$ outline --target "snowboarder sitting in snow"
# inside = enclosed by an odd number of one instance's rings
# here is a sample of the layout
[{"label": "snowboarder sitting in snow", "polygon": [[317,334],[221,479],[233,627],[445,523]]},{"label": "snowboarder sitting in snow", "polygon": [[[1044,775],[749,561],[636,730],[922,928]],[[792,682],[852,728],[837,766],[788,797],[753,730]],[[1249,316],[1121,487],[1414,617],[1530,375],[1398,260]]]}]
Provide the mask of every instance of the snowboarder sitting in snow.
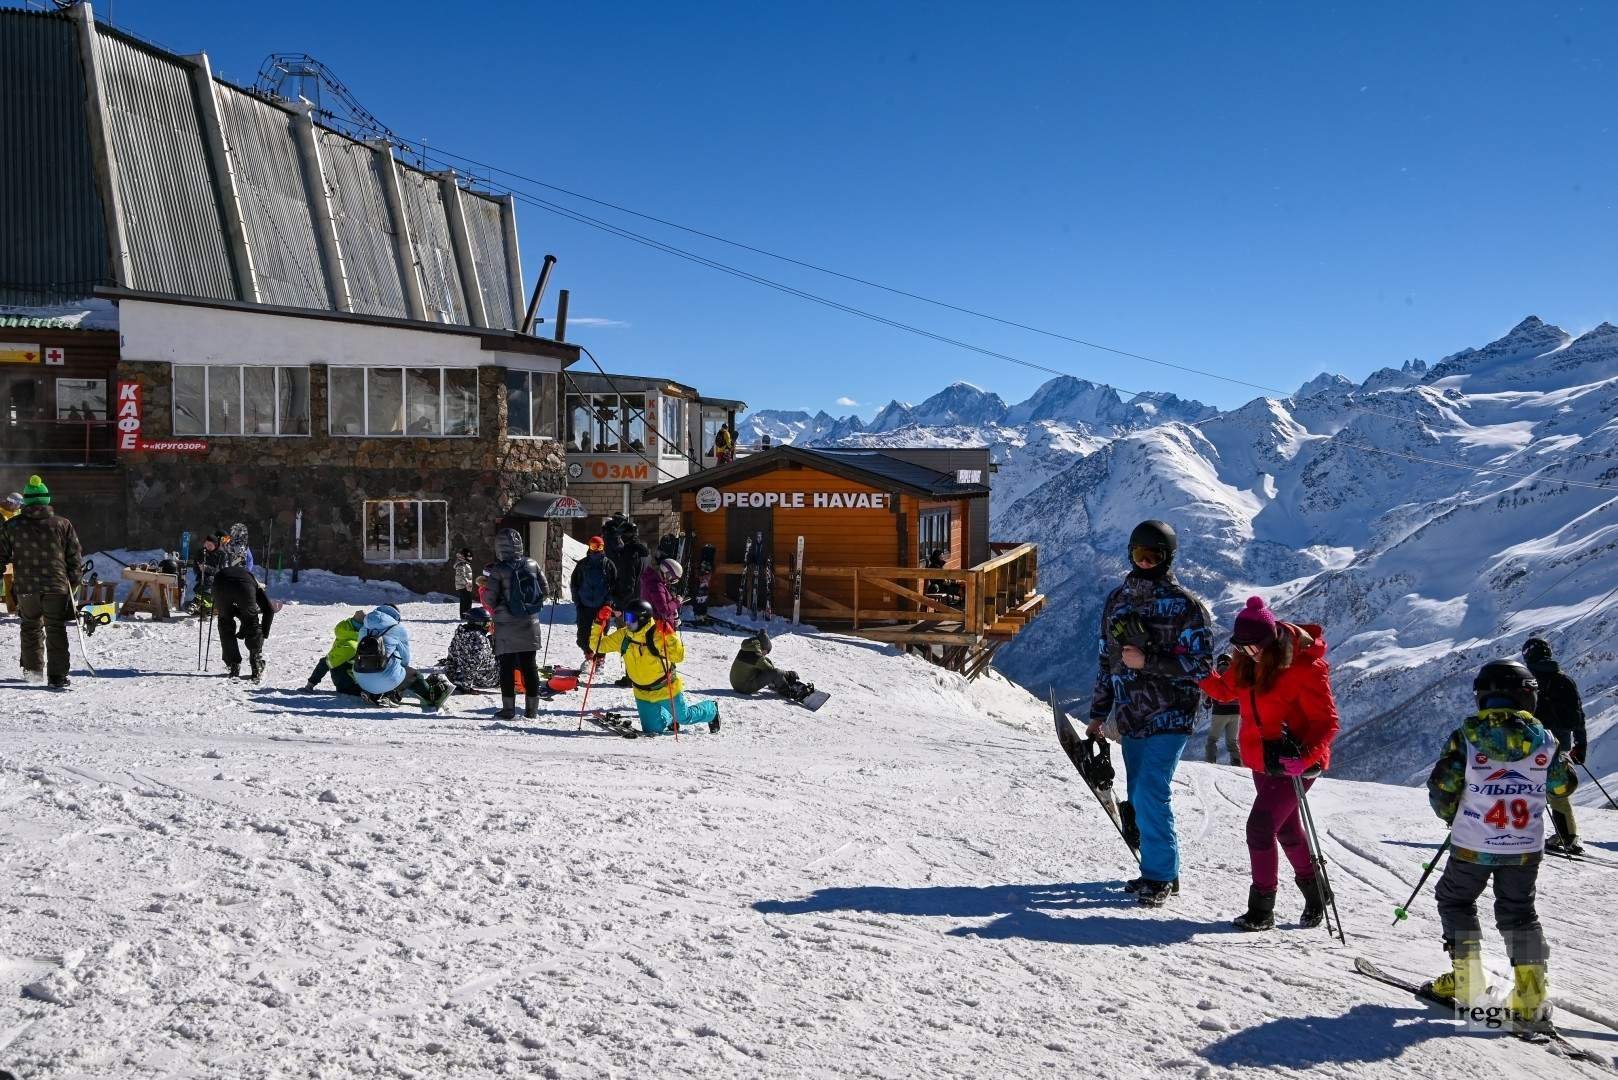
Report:
[{"label": "snowboarder sitting in snow", "polygon": [[1203,678],[1200,689],[1217,703],[1235,701],[1241,709],[1240,745],[1243,762],[1252,772],[1256,795],[1246,826],[1252,878],[1247,911],[1233,921],[1239,930],[1272,930],[1279,879],[1277,840],[1287,857],[1306,902],[1299,924],[1311,928],[1321,924],[1330,895],[1313,862],[1300,814],[1299,791],[1308,789],[1329,763],[1331,745],[1340,725],[1324,656],[1326,645],[1321,626],[1279,623],[1261,598],[1253,596],[1236,616],[1231,642],[1234,653],[1227,671]]},{"label": "snowboarder sitting in snow", "polygon": [[800,702],[815,690],[813,685],[801,682],[796,672],[780,670],[769,658],[771,644],[767,633],[761,630],[755,635],[744,639],[730,669],[730,684],[738,694],[751,695],[767,688],[793,701]]},{"label": "snowboarder sitting in snow", "polygon": [[1547,992],[1548,948],[1534,904],[1537,875],[1545,843],[1544,814],[1547,798],[1568,798],[1578,784],[1555,740],[1534,716],[1539,684],[1525,665],[1509,658],[1486,663],[1473,681],[1478,712],[1452,732],[1428,780],[1429,801],[1437,814],[1450,825],[1450,855],[1436,889],[1437,907],[1453,968],[1425,985],[1430,994],[1466,1006],[1477,1004],[1486,991],[1477,900],[1492,878],[1496,924],[1504,938],[1514,977],[1507,1004],[1516,1022],[1531,1025],[1548,1019]]},{"label": "snowboarder sitting in snow", "polygon": [[405,689],[418,698],[423,711],[435,711],[453,693],[453,686],[439,675],[425,676],[410,667],[411,653],[408,633],[402,622],[398,609],[391,605],[382,605],[367,615],[364,621],[364,632],[357,645],[354,663],[354,679],[372,704],[380,704],[378,699]]},{"label": "snowboarder sitting in snow", "polygon": [[445,665],[445,675],[459,692],[493,689],[500,684],[500,671],[490,638],[490,620],[488,612],[480,606],[473,606],[453,635]]},{"label": "snowboarder sitting in snow", "polygon": [[683,568],[674,558],[664,558],[654,564],[648,564],[641,573],[640,584],[640,596],[651,604],[656,618],[678,629],[680,622],[680,605],[672,590],[683,575]]},{"label": "snowboarder sitting in snow", "polygon": [[613,615],[612,609],[606,605],[600,609],[591,639],[591,651],[595,653],[620,652],[632,686],[642,730],[649,734],[660,734],[676,723],[682,728],[697,724],[708,724],[710,733],[720,729],[719,707],[711,699],[688,705],[676,667],[686,657],[683,642],[672,627],[655,619],[649,602],[637,599],[624,613],[624,626],[609,630]]},{"label": "snowboarder sitting in snow", "polygon": [[362,692],[353,675],[353,663],[360,638],[364,631],[366,612],[356,610],[352,616],[339,622],[334,629],[334,641],[327,654],[319,660],[304,687],[305,691],[314,691],[325,676],[329,673],[336,691],[341,694],[358,696]]}]

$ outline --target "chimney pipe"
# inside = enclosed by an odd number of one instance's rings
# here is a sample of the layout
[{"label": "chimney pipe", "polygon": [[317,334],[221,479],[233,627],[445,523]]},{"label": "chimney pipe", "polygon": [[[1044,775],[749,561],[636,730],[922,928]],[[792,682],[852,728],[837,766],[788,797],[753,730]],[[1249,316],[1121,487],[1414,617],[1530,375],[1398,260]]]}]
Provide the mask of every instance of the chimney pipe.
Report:
[{"label": "chimney pipe", "polygon": [[554,340],[561,342],[565,340],[569,302],[569,290],[561,289],[558,295],[558,302],[554,335]]},{"label": "chimney pipe", "polygon": [[535,288],[527,308],[521,328],[522,334],[532,334],[537,310],[545,292],[552,269],[556,262],[556,257],[548,253],[544,258],[542,267],[537,280]]}]

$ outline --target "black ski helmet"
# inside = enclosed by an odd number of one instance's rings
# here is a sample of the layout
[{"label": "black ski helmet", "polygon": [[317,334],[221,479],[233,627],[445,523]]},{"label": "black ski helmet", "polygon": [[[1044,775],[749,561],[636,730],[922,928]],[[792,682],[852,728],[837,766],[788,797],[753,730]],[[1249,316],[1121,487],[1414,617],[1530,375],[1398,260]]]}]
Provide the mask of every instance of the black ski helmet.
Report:
[{"label": "black ski helmet", "polygon": [[1136,526],[1130,535],[1128,546],[1131,550],[1137,546],[1155,549],[1161,553],[1165,565],[1171,562],[1177,550],[1177,537],[1173,528],[1166,522],[1156,519],[1151,519],[1142,522]]},{"label": "black ski helmet", "polygon": [[1485,707],[1485,702],[1492,697],[1504,696],[1512,700],[1516,708],[1532,713],[1537,703],[1538,682],[1526,666],[1516,659],[1497,659],[1488,662],[1479,670],[1473,685],[1476,700],[1479,708]]},{"label": "black ski helmet", "polygon": [[625,623],[632,628],[638,628],[644,625],[650,625],[655,619],[655,612],[650,602],[643,599],[629,604],[624,610]]},{"label": "black ski helmet", "polygon": [[1521,648],[1521,654],[1526,662],[1531,663],[1550,661],[1553,657],[1553,653],[1550,643],[1544,639],[1536,636],[1526,639]]}]

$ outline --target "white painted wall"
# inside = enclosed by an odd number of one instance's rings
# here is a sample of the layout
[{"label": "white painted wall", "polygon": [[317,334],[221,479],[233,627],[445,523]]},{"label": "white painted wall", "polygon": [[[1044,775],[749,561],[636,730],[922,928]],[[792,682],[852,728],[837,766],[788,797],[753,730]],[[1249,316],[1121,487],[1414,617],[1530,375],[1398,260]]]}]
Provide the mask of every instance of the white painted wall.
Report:
[{"label": "white painted wall", "polygon": [[250,311],[123,299],[119,302],[124,361],[190,364],[302,365],[459,367],[502,366],[516,370],[559,372],[561,362],[552,358],[482,349],[478,336]]}]

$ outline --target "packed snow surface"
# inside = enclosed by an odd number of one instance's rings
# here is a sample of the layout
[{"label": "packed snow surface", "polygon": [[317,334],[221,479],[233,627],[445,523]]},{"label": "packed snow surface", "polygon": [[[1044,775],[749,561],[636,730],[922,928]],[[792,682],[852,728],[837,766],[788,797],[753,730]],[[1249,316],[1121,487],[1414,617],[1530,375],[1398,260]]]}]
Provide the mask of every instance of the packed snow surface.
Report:
[{"label": "packed snow surface", "polygon": [[[1186,888],[1161,912],[1138,908],[1118,888],[1134,865],[1056,745],[1047,706],[992,673],[975,683],[863,640],[779,633],[774,657],[833,695],[815,715],[774,698],[738,699],[726,687],[737,633],[690,631],[685,674],[694,693],[720,699],[723,731],[630,741],[577,724],[578,692],[558,698],[534,721],[495,726],[491,697],[457,697],[436,716],[297,692],[341,617],[382,600],[401,604],[420,660],[444,655],[455,607],[319,575],[277,617],[264,686],[196,670],[197,624],[117,623],[92,638],[101,677],[77,669],[67,694],[17,681],[17,620],[0,618],[0,1067],[34,1078],[661,1077],[858,1077],[1601,1076],[1508,1037],[1461,1033],[1447,1016],[1350,971],[1355,954],[1410,972],[1443,967],[1430,889],[1396,930],[1388,924],[1444,830],[1415,789],[1326,781],[1313,797],[1349,938],[1346,948],[1316,929],[1242,936],[1226,924],[1245,905],[1247,772],[1187,763],[1175,786]],[[1611,1025],[1618,995],[1613,922],[1618,870],[1553,863],[1543,868],[1540,895],[1553,949],[1553,991]],[[1618,1032],[1587,1016],[1561,1015],[1578,1044],[1610,1055]],[[1618,821],[1585,808],[1583,832],[1595,852],[1618,858]],[[570,607],[559,609],[551,659],[574,660]],[[598,684],[591,702],[627,708],[627,691]],[[1302,904],[1288,884],[1279,912],[1290,925]],[[1500,982],[1505,960],[1491,942],[1490,966]]]}]

